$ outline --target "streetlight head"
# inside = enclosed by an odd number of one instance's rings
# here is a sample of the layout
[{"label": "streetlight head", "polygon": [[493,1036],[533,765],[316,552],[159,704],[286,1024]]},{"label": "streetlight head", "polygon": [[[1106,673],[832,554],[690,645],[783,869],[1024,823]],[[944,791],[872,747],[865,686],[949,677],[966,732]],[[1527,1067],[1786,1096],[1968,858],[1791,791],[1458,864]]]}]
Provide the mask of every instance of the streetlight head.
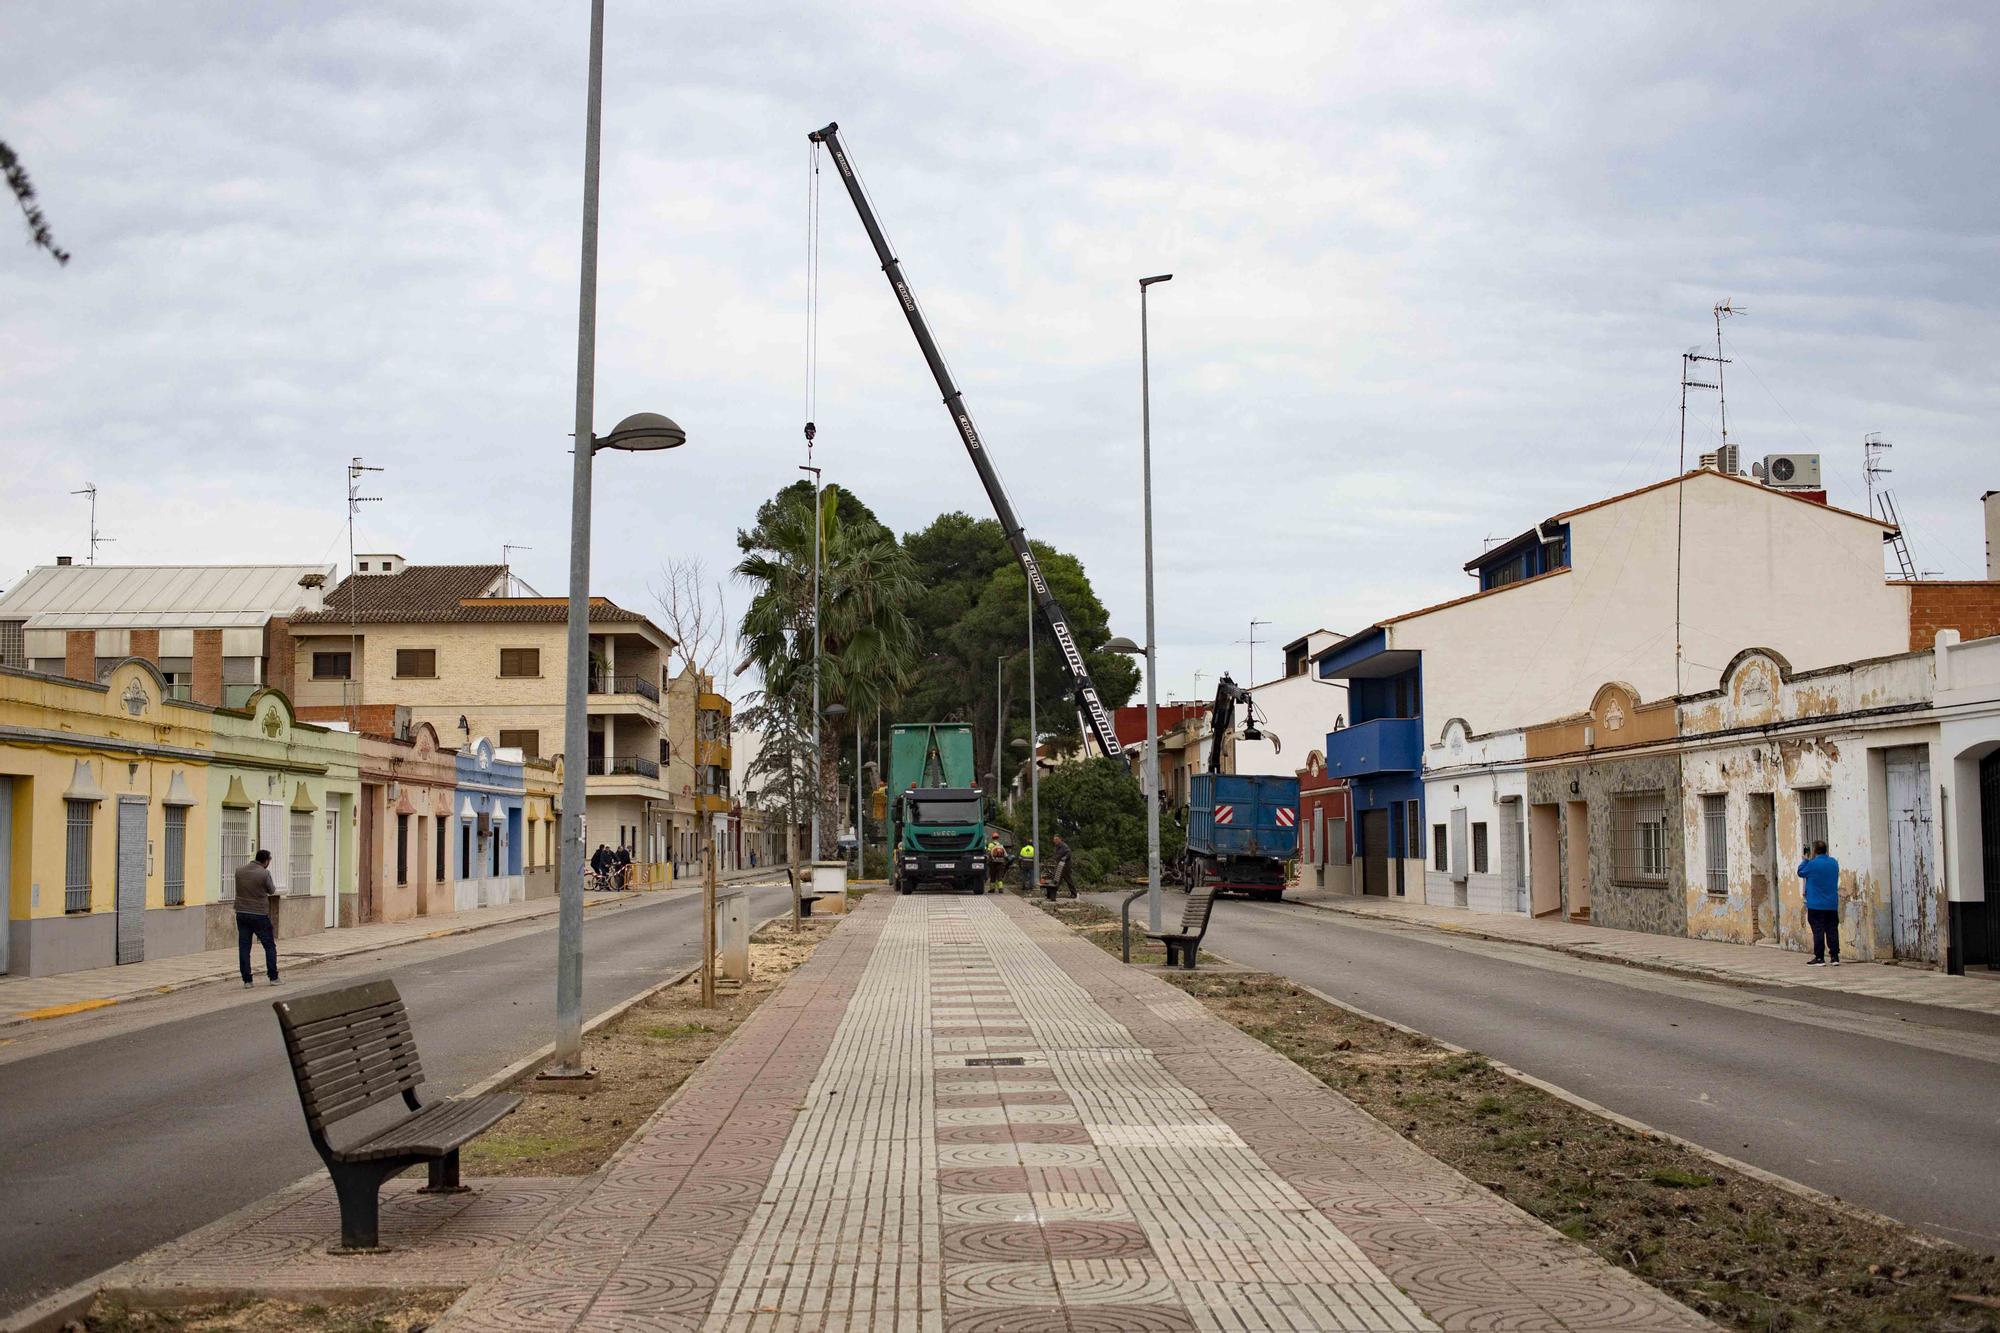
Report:
[{"label": "streetlight head", "polygon": [[1104,650],[1127,654],[1143,654],[1145,650],[1128,637],[1124,636],[1118,636],[1107,641],[1103,646]]},{"label": "streetlight head", "polygon": [[1163,274],[1140,279],[1140,285],[1142,289],[1154,284],[1172,280],[1172,274]]},{"label": "streetlight head", "polygon": [[1010,742],[1011,748],[1024,751],[1029,748],[1028,743],[1025,739],[1020,738],[1016,738]]},{"label": "streetlight head", "polygon": [[843,705],[836,702],[827,705],[823,710],[823,715],[830,719],[838,719],[847,715],[848,710]]},{"label": "streetlight head", "polygon": [[631,415],[620,421],[610,434],[594,441],[595,448],[606,448],[630,451],[651,451],[677,448],[686,442],[686,432],[670,418],[657,413],[641,412]]}]

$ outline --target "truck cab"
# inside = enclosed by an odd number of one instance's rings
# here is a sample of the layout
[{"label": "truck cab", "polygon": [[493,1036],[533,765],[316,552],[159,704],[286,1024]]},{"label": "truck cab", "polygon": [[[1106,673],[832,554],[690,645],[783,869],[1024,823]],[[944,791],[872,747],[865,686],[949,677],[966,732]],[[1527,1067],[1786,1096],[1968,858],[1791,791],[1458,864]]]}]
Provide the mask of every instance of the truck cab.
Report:
[{"label": "truck cab", "polygon": [[973,893],[984,892],[987,870],[983,792],[976,788],[911,788],[897,798],[894,879],[896,891],[907,893],[924,884],[939,884]]}]

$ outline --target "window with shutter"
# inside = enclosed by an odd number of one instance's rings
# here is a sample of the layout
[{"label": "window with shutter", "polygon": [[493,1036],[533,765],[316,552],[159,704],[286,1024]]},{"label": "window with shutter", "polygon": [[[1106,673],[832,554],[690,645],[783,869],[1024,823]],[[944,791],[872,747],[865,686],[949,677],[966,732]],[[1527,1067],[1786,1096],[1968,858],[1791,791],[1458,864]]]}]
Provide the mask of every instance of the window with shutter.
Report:
[{"label": "window with shutter", "polygon": [[537,677],[541,674],[539,648],[501,648],[499,675],[504,678],[526,678]]},{"label": "window with shutter", "polygon": [[436,674],[436,650],[427,648],[396,649],[396,675],[400,678],[434,678]]},{"label": "window with shutter", "polygon": [[167,906],[185,905],[185,854],[187,809],[183,806],[167,806],[164,812],[164,849],[163,856],[164,902]]},{"label": "window with shutter", "polygon": [[301,895],[311,895],[312,891],[314,819],[311,813],[295,811],[290,813],[289,860],[290,877],[288,887],[290,892]]}]

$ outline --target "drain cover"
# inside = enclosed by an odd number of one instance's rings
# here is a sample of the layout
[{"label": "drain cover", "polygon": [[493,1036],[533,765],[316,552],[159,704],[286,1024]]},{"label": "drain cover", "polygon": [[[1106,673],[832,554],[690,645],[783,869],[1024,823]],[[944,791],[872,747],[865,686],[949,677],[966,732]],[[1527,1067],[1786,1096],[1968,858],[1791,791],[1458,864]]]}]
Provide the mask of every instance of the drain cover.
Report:
[{"label": "drain cover", "polygon": [[1023,1066],[1025,1062],[1023,1057],[1013,1056],[1004,1057],[968,1057],[965,1062],[966,1066],[971,1067]]}]

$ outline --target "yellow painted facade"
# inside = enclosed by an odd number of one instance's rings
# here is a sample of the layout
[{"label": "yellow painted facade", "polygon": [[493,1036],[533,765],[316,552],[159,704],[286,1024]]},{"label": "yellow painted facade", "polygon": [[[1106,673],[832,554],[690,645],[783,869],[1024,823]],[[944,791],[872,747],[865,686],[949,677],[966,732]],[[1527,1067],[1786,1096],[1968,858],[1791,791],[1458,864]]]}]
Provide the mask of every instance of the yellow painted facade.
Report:
[{"label": "yellow painted facade", "polygon": [[[296,863],[307,873],[299,896],[323,902],[341,866],[352,867],[352,825],[327,825],[324,813],[355,791],[354,737],[296,723],[282,693],[261,690],[244,710],[217,710],[168,698],[164,681],[151,663],[131,658],[113,667],[102,684],[0,670],[0,876],[6,909],[6,971],[42,975],[196,951],[234,941],[222,843],[223,810],[248,811],[253,839],[259,815],[272,810],[289,833],[292,813],[309,804],[325,859]],[[324,913],[308,905],[280,922],[288,936],[324,928]],[[285,886],[294,863],[287,856],[272,868]]]}]

